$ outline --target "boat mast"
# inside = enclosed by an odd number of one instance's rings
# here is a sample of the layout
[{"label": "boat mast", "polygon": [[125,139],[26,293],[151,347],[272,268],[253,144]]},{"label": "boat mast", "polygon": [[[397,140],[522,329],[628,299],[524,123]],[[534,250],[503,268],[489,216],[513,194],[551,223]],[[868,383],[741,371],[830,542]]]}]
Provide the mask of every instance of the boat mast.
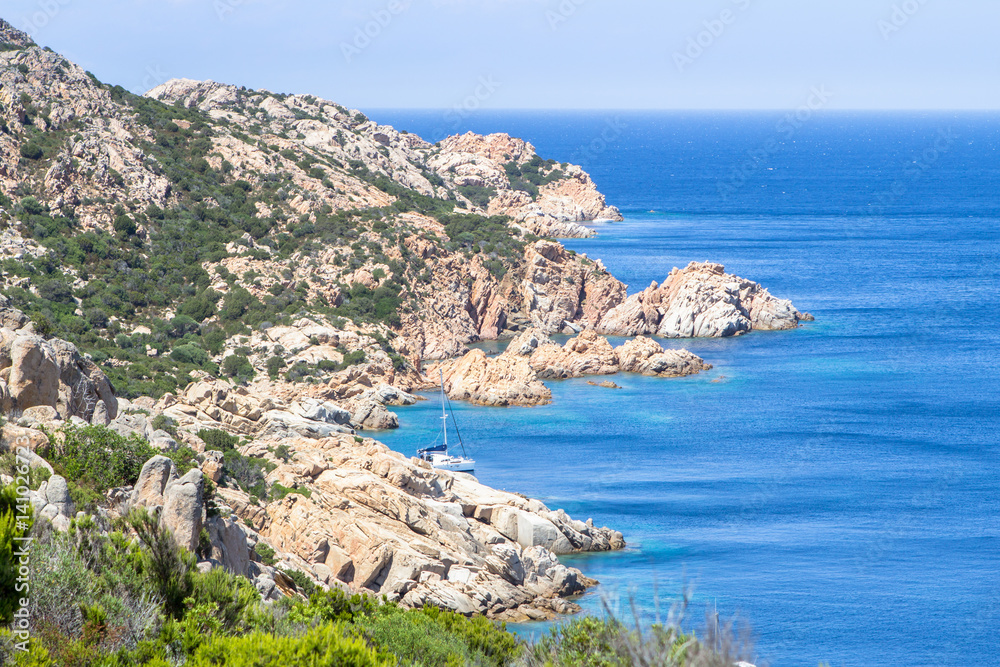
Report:
[{"label": "boat mast", "polygon": [[443,372],[439,367],[439,372],[441,388],[442,421],[444,440],[444,445],[447,452],[447,445],[448,447],[447,436],[447,414],[445,401],[446,399],[443,378]]}]

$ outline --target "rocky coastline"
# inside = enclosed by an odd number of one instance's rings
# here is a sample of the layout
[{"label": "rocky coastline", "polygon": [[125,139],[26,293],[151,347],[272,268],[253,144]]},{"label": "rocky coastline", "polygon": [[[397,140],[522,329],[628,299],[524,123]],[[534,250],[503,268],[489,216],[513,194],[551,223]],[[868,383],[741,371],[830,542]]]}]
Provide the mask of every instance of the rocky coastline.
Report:
[{"label": "rocky coastline", "polygon": [[[433,606],[510,621],[540,620],[579,610],[568,598],[597,583],[558,561],[558,555],[622,549],[623,535],[522,496],[488,488],[469,475],[440,471],[390,450],[369,435],[400,426],[390,407],[411,404],[442,375],[448,396],[486,406],[541,405],[552,400],[544,381],[635,373],[666,379],[709,371],[709,363],[684,349],[666,349],[653,338],[720,337],[794,328],[811,319],[758,284],[726,273],[721,264],[693,263],[634,295],[599,261],[574,252],[554,239],[593,236],[586,222],[623,219],[581,167],[540,157],[530,143],[503,134],[454,136],[434,144],[313,95],[288,95],[206,81],[172,79],[140,97],[106,83],[0,20],[0,376],[1,448],[25,447],[33,467],[48,477],[30,491],[38,515],[65,532],[80,515],[72,497],[79,481],[54,474],[68,432],[93,427],[131,444],[148,443],[156,452],[126,484],[105,490],[95,512],[108,522],[138,507],[150,510],[205,571],[221,568],[251,580],[266,601],[301,594],[302,584],[382,595],[407,607]],[[493,357],[467,346],[480,341],[511,339],[504,353]],[[605,336],[631,338],[615,348]],[[556,333],[573,337],[562,345],[550,339]]]}]

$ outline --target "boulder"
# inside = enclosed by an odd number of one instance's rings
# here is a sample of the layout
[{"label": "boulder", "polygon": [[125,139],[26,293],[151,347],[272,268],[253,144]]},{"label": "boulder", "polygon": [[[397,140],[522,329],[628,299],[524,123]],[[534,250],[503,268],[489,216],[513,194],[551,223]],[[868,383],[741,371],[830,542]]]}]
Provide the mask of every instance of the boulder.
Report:
[{"label": "boulder", "polygon": [[161,518],[162,523],[171,530],[178,544],[186,547],[193,552],[197,550],[202,524],[203,500],[203,477],[201,471],[196,468],[187,473],[184,477],[170,482],[164,491]]},{"label": "boulder", "polygon": [[351,421],[351,413],[330,402],[320,401],[316,399],[305,399],[293,405],[291,411],[304,419],[329,424],[336,424],[349,426]]},{"label": "boulder", "polygon": [[10,349],[11,367],[8,385],[11,396],[18,407],[22,410],[36,406],[55,406],[59,397],[59,385],[60,371],[51,348],[41,336],[17,336]]},{"label": "boulder", "polygon": [[205,526],[208,532],[211,544],[211,557],[229,572],[241,576],[247,576],[250,562],[250,555],[247,543],[247,536],[241,526],[230,519],[216,516],[207,519]]},{"label": "boulder", "polygon": [[134,505],[139,505],[149,508],[163,505],[165,501],[164,492],[168,485],[177,480],[177,473],[176,468],[172,460],[163,456],[155,456],[144,464],[133,490],[130,501]]},{"label": "boulder", "polygon": [[373,399],[369,399],[360,402],[352,417],[352,422],[356,427],[364,429],[381,430],[395,429],[399,427],[398,416],[391,412],[381,403]]}]

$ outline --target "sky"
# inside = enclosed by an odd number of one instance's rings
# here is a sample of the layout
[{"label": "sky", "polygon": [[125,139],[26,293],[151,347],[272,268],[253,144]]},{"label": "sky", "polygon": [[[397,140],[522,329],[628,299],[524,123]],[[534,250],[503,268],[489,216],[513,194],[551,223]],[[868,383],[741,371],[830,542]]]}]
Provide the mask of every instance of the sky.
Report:
[{"label": "sky", "polygon": [[790,109],[805,105],[833,109],[1000,109],[1000,2],[992,0],[337,0],[322,3],[299,0],[2,0],[0,16],[107,81],[140,93],[171,78],[207,79],[278,92],[314,94],[355,108],[612,109]]}]

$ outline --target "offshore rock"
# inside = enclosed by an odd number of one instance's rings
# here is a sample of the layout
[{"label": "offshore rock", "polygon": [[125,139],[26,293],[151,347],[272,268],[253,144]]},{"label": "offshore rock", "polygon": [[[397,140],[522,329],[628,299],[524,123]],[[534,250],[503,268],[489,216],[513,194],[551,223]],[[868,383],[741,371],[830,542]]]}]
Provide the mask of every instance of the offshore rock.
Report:
[{"label": "offshore rock", "polygon": [[672,338],[693,337],[725,337],[743,334],[755,330],[779,330],[796,328],[800,321],[807,321],[812,318],[798,312],[790,301],[775,298],[759,284],[725,273],[721,264],[693,262],[683,270],[675,268],[661,287],[654,282],[649,288],[632,296],[603,316],[597,328],[602,334],[632,336],[644,334]]}]

